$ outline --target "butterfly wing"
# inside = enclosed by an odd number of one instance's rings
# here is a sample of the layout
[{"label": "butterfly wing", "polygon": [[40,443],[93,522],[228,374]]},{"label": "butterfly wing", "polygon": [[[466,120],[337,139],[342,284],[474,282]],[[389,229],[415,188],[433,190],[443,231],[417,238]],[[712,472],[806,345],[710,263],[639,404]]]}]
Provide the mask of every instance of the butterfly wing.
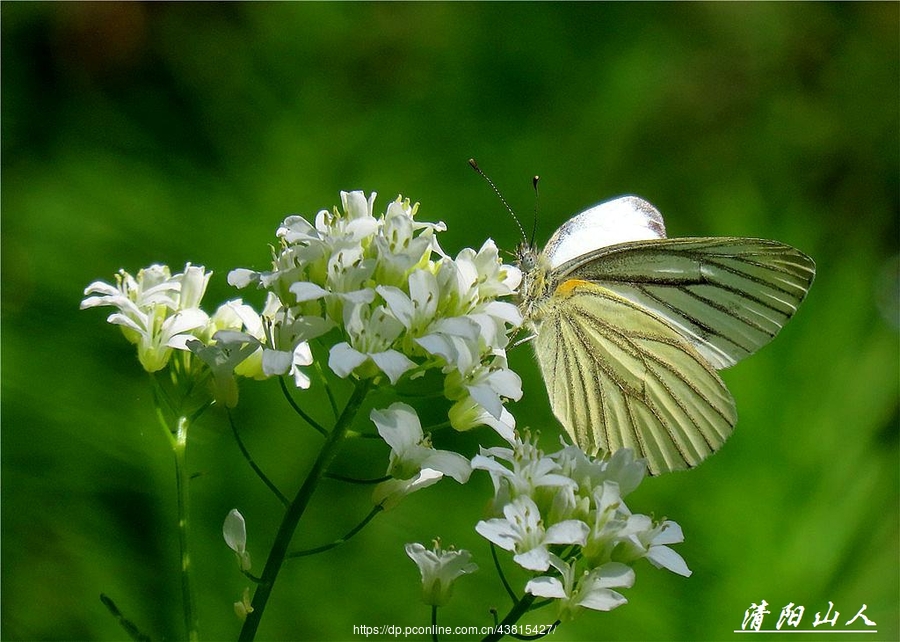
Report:
[{"label": "butterfly wing", "polygon": [[647,459],[652,474],[694,466],[722,445],[734,426],[736,416],[733,399],[714,369],[682,334],[642,306],[599,284],[574,279],[563,282],[541,308],[541,323],[534,345],[554,412],[572,438],[585,452],[594,453],[600,448],[611,453],[626,446]]},{"label": "butterfly wing", "polygon": [[812,259],[795,248],[775,241],[744,238],[678,238],[639,241],[606,247],[569,261],[553,271],[557,283],[569,279],[587,280],[621,296],[662,319],[689,340],[716,369],[728,367],[752,353],[770,341],[792,316],[810,288],[815,274],[815,265]]},{"label": "butterfly wing", "polygon": [[542,253],[551,270],[567,262],[594,253],[600,249],[616,244],[644,240],[665,238],[666,234],[662,214],[651,204],[638,196],[622,196],[596,205],[576,215],[563,224],[549,239]]}]

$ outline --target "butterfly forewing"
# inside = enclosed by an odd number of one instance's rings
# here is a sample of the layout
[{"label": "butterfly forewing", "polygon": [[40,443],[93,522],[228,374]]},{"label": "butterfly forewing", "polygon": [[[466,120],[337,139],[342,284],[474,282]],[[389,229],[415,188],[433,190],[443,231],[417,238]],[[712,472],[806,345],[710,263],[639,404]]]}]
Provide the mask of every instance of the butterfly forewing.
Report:
[{"label": "butterfly forewing", "polygon": [[636,302],[595,283],[574,279],[563,282],[541,308],[542,321],[535,346],[554,412],[572,438],[584,451],[593,453],[600,449],[612,452],[626,446],[647,459],[650,470],[655,474],[696,465],[720,446],[729,435],[736,420],[733,400],[716,372],[681,333]]},{"label": "butterfly forewing", "polygon": [[814,263],[808,256],[789,246],[775,241],[743,238],[683,238],[639,241],[606,247],[568,262],[553,272],[557,283],[573,278],[588,280],[622,296],[649,312],[658,316],[687,338],[713,366],[720,369],[734,364],[770,341],[793,314],[809,289],[815,273]]},{"label": "butterfly forewing", "polygon": [[599,204],[584,211],[565,222],[549,239],[542,253],[552,270],[565,263],[615,244],[651,239],[665,238],[665,226],[661,215],[655,207],[638,196],[625,196]]}]

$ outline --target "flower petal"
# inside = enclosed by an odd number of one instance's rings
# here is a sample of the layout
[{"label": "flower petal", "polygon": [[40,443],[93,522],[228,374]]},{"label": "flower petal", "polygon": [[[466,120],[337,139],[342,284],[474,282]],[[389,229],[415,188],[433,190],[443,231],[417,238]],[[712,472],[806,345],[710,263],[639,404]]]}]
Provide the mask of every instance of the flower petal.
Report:
[{"label": "flower petal", "polygon": [[419,419],[414,409],[406,404],[399,402],[395,402],[387,410],[379,410],[373,409],[370,413],[370,418],[375,424],[379,434],[391,448],[394,452],[402,452],[421,442],[424,436]]},{"label": "flower petal", "polygon": [[609,589],[595,588],[589,592],[577,602],[579,606],[599,611],[610,611],[628,602],[627,599],[617,592]]},{"label": "flower petal", "polygon": [[510,551],[515,550],[517,539],[517,533],[506,519],[498,518],[479,521],[476,525],[475,529],[481,536],[505,550]]},{"label": "flower petal", "polygon": [[658,545],[680,543],[684,541],[684,536],[680,525],[672,521],[665,521],[663,531],[653,538],[653,544]]},{"label": "flower petal", "polygon": [[377,293],[384,299],[387,306],[396,319],[400,321],[406,329],[411,329],[414,315],[414,308],[411,300],[403,291],[396,287],[390,286],[378,286],[376,289]]},{"label": "flower petal", "polygon": [[268,376],[281,375],[286,374],[290,371],[293,359],[293,355],[291,352],[268,349],[263,350],[262,364],[263,372]]},{"label": "flower petal", "polygon": [[289,289],[296,297],[297,302],[301,303],[319,299],[327,295],[329,292],[320,286],[310,282],[301,281],[292,284]]},{"label": "flower petal", "polygon": [[368,357],[354,349],[347,342],[342,342],[332,347],[329,354],[329,368],[339,376],[345,378],[357,367],[366,361]]},{"label": "flower petal", "polygon": [[526,569],[534,571],[546,571],[550,565],[550,559],[548,550],[543,546],[538,546],[528,551],[514,556],[514,561],[521,566]]},{"label": "flower petal", "polygon": [[441,472],[430,469],[424,469],[414,477],[407,480],[391,479],[377,485],[373,493],[373,502],[377,505],[381,505],[384,510],[389,510],[394,507],[406,496],[416,491],[437,483],[443,476]]},{"label": "flower petal", "polygon": [[587,524],[579,520],[570,519],[550,526],[547,530],[544,539],[545,543],[552,544],[564,544],[569,545],[573,544],[584,545],[588,534],[590,530]]},{"label": "flower petal", "polygon": [[567,597],[563,586],[559,579],[545,576],[541,576],[530,580],[526,585],[525,592],[529,593],[538,597],[563,599]]},{"label": "flower petal", "polygon": [[688,577],[692,574],[685,561],[679,554],[667,546],[652,546],[649,551],[646,557],[652,564],[658,568],[664,568],[682,576]]},{"label": "flower petal", "polygon": [[429,456],[422,463],[422,468],[431,468],[439,471],[451,477],[460,483],[466,483],[470,477],[472,469],[468,459],[457,453],[449,451],[437,450],[433,450]]},{"label": "flower petal", "polygon": [[232,286],[241,289],[253,283],[259,283],[259,273],[245,268],[237,268],[228,273],[227,282]]},{"label": "flower petal", "polygon": [[378,367],[389,377],[391,384],[396,384],[397,382],[404,373],[416,367],[416,364],[403,354],[395,350],[389,350],[384,352],[374,353],[369,355]]}]

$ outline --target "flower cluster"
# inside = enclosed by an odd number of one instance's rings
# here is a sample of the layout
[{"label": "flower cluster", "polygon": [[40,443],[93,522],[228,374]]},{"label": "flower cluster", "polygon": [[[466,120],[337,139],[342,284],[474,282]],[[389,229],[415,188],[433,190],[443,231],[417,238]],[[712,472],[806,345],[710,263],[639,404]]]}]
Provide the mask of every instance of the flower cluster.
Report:
[{"label": "flower cluster", "polygon": [[199,307],[211,274],[202,267],[188,263],[183,272],[173,276],[167,266],[155,264],[139,271],[135,278],[123,269],[116,273],[116,286],[100,281],[90,284],[83,293],[87,296],[80,305],[81,309],[103,306],[113,306],[119,310],[108,317],[107,322],[120,326],[127,340],[138,346],[138,358],[146,371],[155,372],[166,366],[174,349],[186,349],[186,341],[192,338],[208,324],[210,318]]},{"label": "flower cluster", "polygon": [[495,489],[494,512],[499,516],[478,522],[476,531],[497,546],[513,553],[515,562],[535,574],[524,589],[535,596],[559,599],[559,620],[571,619],[583,608],[606,611],[625,603],[626,599],[616,589],[632,587],[635,576],[631,565],[642,557],[654,565],[688,577],[690,572],[681,556],[667,546],[684,540],[677,523],[668,520],[656,521],[645,515],[631,513],[622,499],[639,485],[646,471],[644,461],[635,460],[630,450],[623,448],[604,460],[591,459],[575,446],[568,446],[546,456],[529,436],[521,441],[517,436],[510,441],[511,448],[485,448],[471,460],[473,468],[489,471]]},{"label": "flower cluster", "polygon": [[253,309],[238,299],[226,302],[210,316],[199,306],[212,273],[187,263],[183,272],[172,275],[169,266],[155,264],[140,270],[135,277],[122,269],[115,275],[116,285],[96,280],[85,289],[81,309],[104,306],[118,308],[107,321],[120,326],[126,339],[137,345],[139,361],[145,370],[152,373],[162,370],[169,364],[174,350],[195,352],[212,370],[216,398],[231,406],[237,402],[237,389],[233,374],[261,377],[259,341],[253,337],[261,337],[262,321]]},{"label": "flower cluster", "polygon": [[188,262],[183,272],[173,275],[168,266],[156,264],[140,270],[136,277],[121,269],[115,276],[116,285],[100,281],[90,284],[84,291],[86,297],[80,304],[81,309],[104,306],[116,307],[118,311],[108,317],[107,322],[120,326],[126,339],[138,346],[138,359],[146,371],[153,372],[161,370],[168,364],[174,349],[188,351],[190,342],[199,340],[204,344],[212,343],[212,337],[220,330],[235,331],[258,326],[260,322],[256,313],[239,299],[225,303],[211,317],[199,307],[212,273],[201,266],[193,266]]},{"label": "flower cluster", "polygon": [[273,269],[264,273],[239,268],[229,273],[229,283],[241,288],[254,283],[270,294],[263,316],[265,333],[262,369],[268,375],[295,373],[309,356],[308,342],[335,330],[338,334],[330,341],[329,368],[341,377],[386,378],[392,385],[404,378],[420,377],[427,369],[439,369],[444,375],[444,396],[454,402],[449,414],[451,425],[460,430],[487,423],[509,438],[515,422],[502,401],[521,397],[521,379],[507,368],[506,353],[509,329],[521,325],[521,316],[513,303],[496,301],[497,297],[513,293],[521,278],[518,268],[500,262],[497,248],[490,239],[477,251],[465,249],[452,259],[442,251],[435,237],[445,225],[415,221],[418,205],[397,197],[378,218],[373,213],[375,193],[367,198],[361,191],[341,192],[342,210],[319,211],[313,224],[301,216],[288,216],[276,233],[281,242],[273,257]]}]

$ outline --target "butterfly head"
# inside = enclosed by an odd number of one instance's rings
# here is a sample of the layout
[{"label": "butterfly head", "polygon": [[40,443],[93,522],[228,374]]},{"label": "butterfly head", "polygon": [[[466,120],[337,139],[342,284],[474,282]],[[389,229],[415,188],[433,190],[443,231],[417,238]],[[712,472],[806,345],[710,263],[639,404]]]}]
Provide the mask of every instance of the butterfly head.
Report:
[{"label": "butterfly head", "polygon": [[551,294],[550,270],[546,260],[533,246],[527,243],[521,243],[516,252],[518,265],[522,273],[522,281],[519,287],[518,296],[518,305],[523,317],[532,324],[536,323],[540,316],[539,311],[541,306]]},{"label": "butterfly head", "polygon": [[516,256],[519,268],[524,273],[530,272],[537,267],[539,259],[538,253],[534,247],[534,246],[527,242],[523,242],[516,248]]}]

